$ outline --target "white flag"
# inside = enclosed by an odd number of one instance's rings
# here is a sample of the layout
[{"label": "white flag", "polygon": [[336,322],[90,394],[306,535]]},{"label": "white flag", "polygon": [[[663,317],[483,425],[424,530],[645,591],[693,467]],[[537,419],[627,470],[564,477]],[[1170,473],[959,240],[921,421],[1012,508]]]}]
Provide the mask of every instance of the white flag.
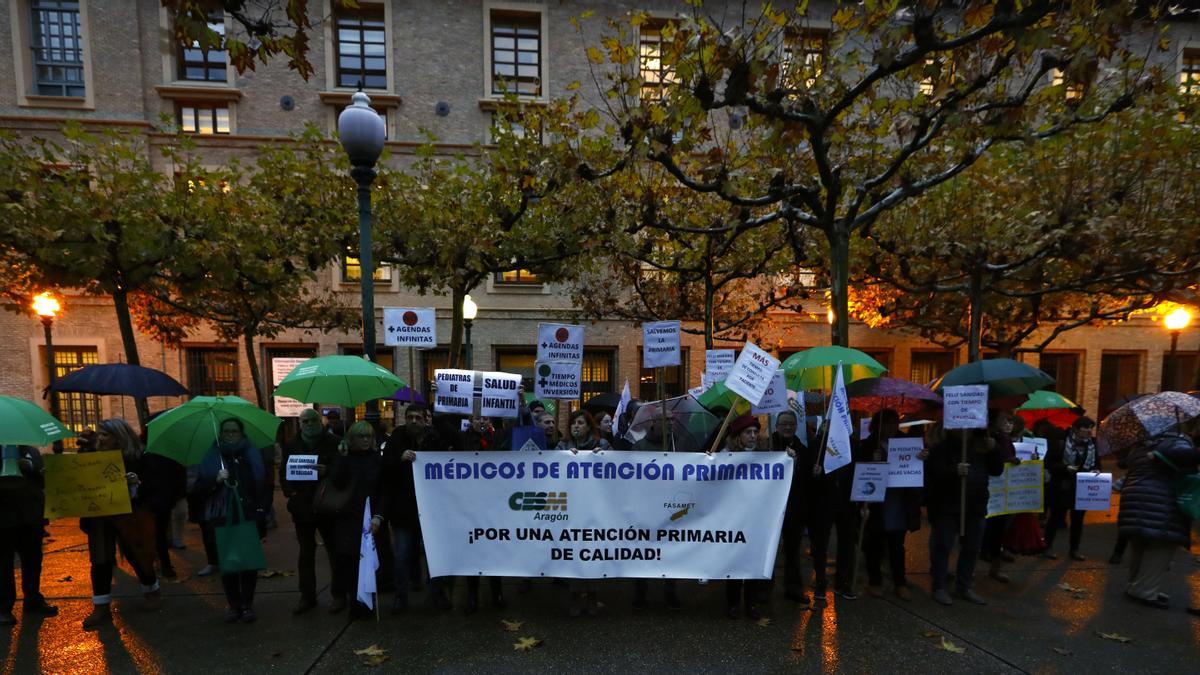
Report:
[{"label": "white flag", "polygon": [[631,396],[628,379],[626,379],[618,405],[614,413],[613,420],[613,437],[621,437],[621,429],[620,425],[622,416],[625,412],[631,400]]},{"label": "white flag", "polygon": [[358,600],[373,609],[377,590],[376,585],[376,572],[379,567],[379,560],[373,534],[370,532],[371,514],[370,498],[368,496],[364,509],[357,590],[356,596]]},{"label": "white flag", "polygon": [[829,428],[823,462],[825,472],[830,473],[851,463],[851,443],[852,425],[847,395],[845,391],[843,369],[839,362],[832,392],[829,413]]}]

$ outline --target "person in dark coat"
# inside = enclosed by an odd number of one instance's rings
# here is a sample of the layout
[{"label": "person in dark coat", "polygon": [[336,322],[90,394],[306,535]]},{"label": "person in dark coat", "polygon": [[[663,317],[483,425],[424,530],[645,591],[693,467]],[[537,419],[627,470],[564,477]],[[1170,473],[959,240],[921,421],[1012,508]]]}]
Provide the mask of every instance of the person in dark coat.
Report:
[{"label": "person in dark coat", "polygon": [[[337,597],[349,599],[351,607],[350,618],[363,618],[371,616],[371,611],[356,598],[358,584],[360,551],[363,531],[364,509],[369,496],[374,504],[380,503],[377,491],[381,460],[373,429],[368,422],[361,421],[350,426],[331,465],[326,471],[327,480],[340,490],[349,490],[351,497],[346,508],[333,518],[333,540],[325,543],[335,550],[332,590],[336,602],[329,612],[335,613]],[[373,534],[384,518],[374,513],[370,525]]]},{"label": "person in dark coat", "polygon": [[[875,597],[883,597],[882,564],[886,548],[895,592],[901,600],[912,600],[906,577],[906,559],[905,540],[907,532],[920,530],[921,488],[896,488],[888,487],[883,503],[869,503],[869,514],[865,525],[863,544],[868,576],[868,592]],[[873,416],[870,426],[870,436],[862,443],[862,454],[874,462],[888,462],[887,440],[900,436],[898,414],[892,410],[883,410]],[[922,461],[929,455],[926,450],[916,456]]]},{"label": "person in dark coat", "polygon": [[331,571],[334,567],[334,549],[329,543],[333,540],[332,522],[327,518],[317,516],[312,507],[319,484],[317,480],[303,481],[291,481],[287,479],[287,460],[294,455],[317,455],[317,466],[329,467],[338,453],[338,439],[322,425],[320,413],[314,409],[309,408],[302,411],[299,416],[300,433],[284,445],[282,458],[279,468],[279,478],[283,493],[287,500],[287,508],[292,517],[299,547],[297,569],[300,598],[292,614],[303,614],[317,605],[316,564],[317,536],[320,532]]},{"label": "person in dark coat", "polygon": [[[981,548],[980,559],[989,562],[988,577],[1000,583],[1011,583],[1011,577],[1004,571],[1005,555],[1003,549],[1003,540],[1014,518],[1010,513],[986,518],[983,542]],[[1013,435],[1016,417],[1006,411],[999,411],[992,414],[989,430],[1004,465],[1017,465],[1021,462],[1017,455]]]},{"label": "person in dark coat", "polygon": [[770,450],[775,451],[784,451],[795,459],[792,482],[785,511],[781,539],[781,545],[784,562],[784,585],[785,597],[805,605],[810,603],[804,591],[804,584],[801,571],[802,539],[808,515],[806,506],[814,459],[808,448],[796,435],[798,420],[795,411],[780,412],[776,419],[776,427],[770,438]]},{"label": "person in dark coat", "polygon": [[[948,430],[939,442],[932,446],[926,462],[926,499],[931,525],[930,550],[933,598],[943,605],[953,604],[953,600],[946,588],[949,558],[955,544],[960,538],[960,519],[963,513],[961,501],[965,477],[965,533],[961,534],[960,550],[956,568],[956,595],[976,604],[987,604],[972,588],[973,575],[983,536],[989,496],[988,485],[989,477],[1003,474],[1004,461],[995,441],[985,429],[972,430]],[[967,462],[961,462],[963,435],[967,437]]]},{"label": "person in dark coat", "polygon": [[23,606],[23,617],[58,615],[58,609],[47,603],[40,590],[41,571],[43,556],[42,540],[44,504],[44,465],[40,453],[34,447],[6,445],[2,449],[4,474],[0,476],[0,627],[18,623],[13,614],[16,598],[14,555],[19,555],[21,563]]},{"label": "person in dark coat", "polygon": [[[833,502],[836,491],[835,477],[824,472],[822,443],[818,441],[807,446],[801,445],[797,450],[792,489],[789,495],[789,505],[785,514],[784,535],[787,539],[783,544],[785,548],[785,596],[804,605],[809,604],[800,573],[800,557],[801,537],[806,529],[808,533],[814,575],[812,603],[823,606],[827,601],[828,584],[827,571],[828,547],[834,520]],[[810,438],[823,439],[823,427],[814,430]],[[788,558],[794,561],[794,568],[789,572]],[[794,551],[794,555],[786,554],[789,549]]]},{"label": "person in dark coat", "polygon": [[1096,424],[1092,419],[1085,416],[1076,419],[1063,440],[1047,449],[1046,467],[1052,477],[1047,487],[1052,502],[1045,529],[1045,541],[1048,549],[1042,555],[1053,560],[1058,557],[1052,551],[1056,532],[1063,527],[1068,513],[1070,517],[1069,542],[1069,557],[1077,561],[1082,561],[1086,558],[1079,553],[1086,511],[1074,508],[1076,496],[1076,474],[1096,471],[1100,468],[1096,443],[1093,435]]},{"label": "person in dark coat", "polygon": [[[260,538],[266,535],[264,515],[265,485],[265,472],[260,451],[244,436],[244,425],[239,419],[229,418],[221,422],[218,437],[199,466],[193,489],[197,494],[205,495],[205,520],[213,527],[225,526],[229,509],[236,509],[233,500],[235,486],[245,519],[256,522]],[[257,570],[232,572],[222,571],[221,578],[229,607],[225,615],[225,621],[251,623],[258,619],[253,607],[257,576]]]},{"label": "person in dark coat", "polygon": [[[747,619],[756,621],[762,618],[762,604],[768,600],[769,582],[760,580],[730,579],[725,581],[727,617],[734,620],[741,616],[743,603]],[[742,415],[730,422],[722,452],[745,452],[754,451],[758,446],[758,435],[761,427],[756,416]]]},{"label": "person in dark coat", "polygon": [[[1178,547],[1189,547],[1192,521],[1177,506],[1176,480],[1182,475],[1196,473],[1200,458],[1193,438],[1182,431],[1171,430],[1134,448],[1126,459],[1129,469],[1121,494],[1118,528],[1120,535],[1128,540],[1131,549],[1130,576],[1125,592],[1131,599],[1159,609],[1168,607],[1169,597],[1159,590]],[[1194,422],[1188,431],[1196,432]]]},{"label": "person in dark coat", "polygon": [[[480,416],[473,416],[467,429],[460,434],[457,450],[469,452],[487,452],[500,450],[496,441],[496,435],[488,418]],[[480,575],[466,577],[467,592],[464,612],[468,615],[476,613],[479,608]],[[506,606],[502,591],[501,577],[488,577],[493,607],[502,608]]]},{"label": "person in dark coat", "polygon": [[153,513],[155,526],[155,546],[162,577],[174,580],[177,576],[170,558],[171,539],[170,535],[172,514],[175,504],[186,494],[187,470],[183,465],[172,459],[159,454],[147,453],[142,457],[142,483],[140,487],[143,504]]}]

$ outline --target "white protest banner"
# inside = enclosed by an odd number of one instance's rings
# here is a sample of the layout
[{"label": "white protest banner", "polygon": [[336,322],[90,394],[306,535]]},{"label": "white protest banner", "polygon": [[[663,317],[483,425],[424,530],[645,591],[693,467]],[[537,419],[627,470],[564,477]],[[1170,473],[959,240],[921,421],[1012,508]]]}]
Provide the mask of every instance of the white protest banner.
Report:
[{"label": "white protest banner", "polygon": [[861,440],[866,440],[870,435],[870,427],[871,419],[869,416],[860,418],[858,432],[858,438]]},{"label": "white protest banner", "polygon": [[943,390],[944,429],[964,429],[987,428],[987,415],[988,389],[987,385],[964,385],[962,386],[947,386]]},{"label": "white protest banner", "polygon": [[790,410],[785,379],[785,373],[781,368],[775,371],[770,384],[759,403],[751,406],[751,415],[776,413]]},{"label": "white protest banner", "polygon": [[436,388],[434,400],[434,412],[445,413],[469,415],[473,414],[475,371],[452,369],[440,369],[435,371],[435,378]]},{"label": "white protest banner", "polygon": [[643,367],[648,368],[674,366],[679,366],[681,361],[680,348],[680,321],[668,321],[643,323]]},{"label": "white protest banner", "polygon": [[1032,444],[1036,447],[1037,456],[1033,458],[1044,460],[1048,451],[1048,440],[1044,438],[1030,437],[1032,438],[1026,438],[1025,442]]},{"label": "white protest banner", "polygon": [[486,417],[517,418],[520,404],[518,390],[521,384],[522,379],[520,375],[498,372],[483,372],[481,375],[482,381],[480,415]]},{"label": "white protest banner", "polygon": [[1044,459],[1044,456],[1040,455],[1034,456],[1039,452],[1039,448],[1036,444],[1027,442],[1016,442],[1014,445],[1016,456],[1022,461],[1037,459]]},{"label": "white protest banner", "polygon": [[888,462],[859,462],[854,465],[854,472],[850,498],[851,502],[884,502],[888,481]]},{"label": "white protest banner", "polygon": [[803,394],[789,390],[787,394],[790,409],[795,413],[797,420],[797,428],[795,435],[804,445],[808,446],[807,423],[807,419]]},{"label": "white protest banner", "polygon": [[584,327],[580,325],[575,325],[548,323],[538,323],[537,361],[548,362],[561,362],[582,363],[583,357],[584,335]]},{"label": "white protest banner", "polygon": [[1076,474],[1075,510],[1094,511],[1109,511],[1111,507],[1112,485],[1112,473],[1087,473],[1081,472]]},{"label": "white protest banner", "polygon": [[705,390],[702,386],[698,386],[688,389],[687,393],[694,398],[697,398],[702,395]]},{"label": "white protest banner", "polygon": [[888,442],[888,488],[920,488],[924,486],[924,461],[916,456],[924,450],[924,441],[920,438],[891,438]]},{"label": "white protest banner", "polygon": [[286,480],[291,481],[316,481],[318,478],[315,467],[318,461],[318,455],[290,455],[287,460],[286,467]]},{"label": "white protest banner", "polygon": [[1006,465],[1004,472],[1001,476],[994,476],[989,478],[989,499],[987,516],[1027,512],[1039,513],[1043,511],[1044,484],[1043,477],[1043,462],[1034,460],[1015,465]]},{"label": "white protest banner", "polygon": [[535,396],[540,399],[578,399],[581,395],[581,363],[559,362],[536,362],[535,367]]},{"label": "white protest banner", "polygon": [[708,372],[701,372],[701,384],[699,388],[702,392],[706,391],[715,384],[723,380],[723,378],[719,379],[714,379]]},{"label": "white protest banner", "polygon": [[735,350],[731,349],[713,349],[711,350],[706,350],[705,371],[714,382],[723,381],[733,367],[735,362]]},{"label": "white protest banner", "polygon": [[748,341],[725,381],[726,387],[754,405],[760,402],[771,383],[779,367],[780,361]]},{"label": "white protest banner", "polygon": [[432,308],[383,308],[383,322],[384,342],[386,346],[433,348],[437,346],[436,327],[436,310]]},{"label": "white protest banner", "polygon": [[[272,396],[274,413],[278,417],[298,417],[303,410],[311,405],[288,397]],[[303,358],[296,358],[281,357],[273,358],[271,363],[273,384],[276,388],[296,366],[309,359]]]},{"label": "white protest banner", "polygon": [[720,453],[710,458],[702,453],[599,452],[575,455],[565,450],[522,453],[483,453],[497,457],[484,459],[474,453],[445,452],[417,453],[414,469],[416,495],[431,576],[493,576],[586,578],[704,578],[769,579],[772,574],[794,463],[785,453]]},{"label": "white protest banner", "polygon": [[850,463],[852,455],[851,440],[852,427],[847,395],[844,384],[844,368],[838,367],[836,373],[829,409],[829,426],[826,445],[823,458],[823,466],[826,473],[830,473]]}]

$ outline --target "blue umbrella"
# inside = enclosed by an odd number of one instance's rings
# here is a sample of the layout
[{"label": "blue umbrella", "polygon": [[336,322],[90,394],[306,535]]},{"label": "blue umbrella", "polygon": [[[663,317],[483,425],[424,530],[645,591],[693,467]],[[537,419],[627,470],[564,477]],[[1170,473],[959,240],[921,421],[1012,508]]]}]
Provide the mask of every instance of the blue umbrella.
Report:
[{"label": "blue umbrella", "polygon": [[73,392],[112,395],[123,395],[138,398],[146,398],[154,396],[189,396],[188,390],[168,375],[155,369],[127,364],[103,364],[83,367],[57,380],[49,389],[58,392]]}]

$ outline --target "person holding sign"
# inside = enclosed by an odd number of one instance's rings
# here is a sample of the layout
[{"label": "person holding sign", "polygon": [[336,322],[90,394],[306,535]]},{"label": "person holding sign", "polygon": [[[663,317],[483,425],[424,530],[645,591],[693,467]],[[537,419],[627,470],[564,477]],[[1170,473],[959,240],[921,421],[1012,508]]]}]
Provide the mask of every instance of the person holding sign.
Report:
[{"label": "person holding sign", "polygon": [[[888,485],[883,503],[871,503],[868,507],[868,517],[864,526],[863,545],[868,575],[868,593],[874,597],[883,597],[882,563],[886,547],[895,595],[902,600],[912,600],[906,577],[906,560],[905,541],[907,532],[920,530],[921,514],[921,488],[899,488]],[[870,421],[870,435],[862,444],[862,453],[874,462],[886,462],[888,458],[888,440],[899,436],[899,416],[894,410],[884,409],[874,414]],[[928,456],[928,452],[923,450],[915,455],[922,463]]]},{"label": "person holding sign", "polygon": [[[785,595],[788,599],[806,605],[810,602],[804,592],[804,584],[801,572],[802,540],[808,516],[807,501],[809,497],[808,483],[812,480],[812,466],[815,462],[815,454],[797,437],[798,415],[790,410],[777,414],[775,432],[771,435],[770,450],[775,451],[784,451],[796,460],[786,507],[781,538],[784,561],[784,583]],[[807,462],[805,470],[801,468],[802,462]]]},{"label": "person holding sign", "polygon": [[[765,601],[770,581],[734,579],[725,581],[727,614],[730,619],[737,619],[741,614],[741,606],[744,602],[746,617],[755,622],[763,617],[758,604]],[[752,451],[756,449],[760,426],[757,418],[749,415],[741,415],[730,423],[723,452],[735,452]]]},{"label": "person holding sign", "polygon": [[[329,609],[333,614],[339,603],[343,608],[348,600],[351,606],[350,619],[371,617],[371,611],[354,596],[358,586],[359,560],[365,504],[368,497],[374,496],[373,503],[380,502],[376,494],[381,460],[373,429],[366,421],[358,421],[349,428],[330,466],[323,472],[326,489],[344,494],[348,497],[337,513],[332,515],[333,537],[324,543],[335,550],[331,591],[335,604]],[[382,515],[373,515],[370,522],[370,533],[374,534],[382,523]]]},{"label": "person holding sign", "polygon": [[1066,516],[1070,513],[1069,546],[1069,555],[1072,560],[1084,561],[1085,557],[1079,553],[1086,511],[1075,509],[1076,477],[1078,473],[1097,471],[1099,467],[1096,444],[1094,437],[1095,422],[1084,415],[1075,420],[1062,443],[1053,445],[1047,452],[1046,466],[1052,477],[1047,491],[1051,501],[1050,514],[1046,524],[1044,536],[1047,548],[1042,555],[1047,558],[1056,559],[1057,555],[1053,553],[1053,544],[1057,531],[1066,525]]},{"label": "person holding sign", "polygon": [[[989,563],[988,577],[1001,583],[1008,583],[1012,580],[1003,570],[1006,555],[1003,549],[1003,541],[1014,518],[1011,514],[994,515],[986,519],[984,538],[980,558]],[[1022,463],[1017,454],[1013,435],[1016,419],[1020,419],[1004,411],[998,411],[991,416],[989,430],[1004,464],[1014,466]],[[1012,556],[1007,557],[1012,560]]]},{"label": "person holding sign", "polygon": [[[139,513],[136,502],[134,513],[80,519],[80,527],[87,534],[94,610],[83,621],[84,630],[90,630],[111,622],[111,589],[118,545],[133,568],[145,597],[145,608],[149,611],[157,610],[161,603],[159,584],[154,568],[154,532],[153,515],[146,511]],[[136,500],[141,479],[139,475],[143,449],[134,431],[123,419],[114,418],[102,421],[98,426],[96,440],[96,451],[121,450],[131,500]]]},{"label": "person holding sign", "polygon": [[[953,600],[946,587],[949,558],[957,541],[960,547],[956,568],[956,596],[976,604],[987,604],[972,588],[973,575],[983,536],[989,496],[988,489],[989,477],[1003,474],[1004,462],[994,440],[984,429],[947,430],[942,440],[931,447],[926,463],[927,505],[931,524],[930,551],[933,599],[943,605],[953,605]],[[960,462],[964,435],[966,435],[967,462]],[[960,518],[965,515],[965,532],[960,538]],[[965,514],[962,510],[961,503],[965,503]],[[962,489],[965,483],[965,500]]]},{"label": "person holding sign", "polygon": [[569,415],[568,428],[570,433],[569,437],[560,442],[555,449],[562,450],[569,450],[575,453],[582,451],[598,452],[602,450],[608,450],[612,449],[607,441],[600,437],[599,430],[592,415],[584,410],[577,410]]},{"label": "person holding sign", "polygon": [[[284,445],[282,461],[279,466],[279,477],[283,493],[287,500],[287,508],[293,519],[299,548],[297,564],[297,573],[300,598],[292,613],[298,615],[308,611],[316,606],[317,589],[315,571],[317,544],[316,535],[320,531],[322,541],[328,542],[333,540],[332,524],[328,519],[317,516],[312,508],[318,484],[316,473],[331,463],[337,452],[338,440],[323,427],[320,412],[306,407],[299,415],[300,433]],[[298,463],[292,459],[314,458],[311,471],[289,470],[289,462],[294,468]],[[331,546],[325,545],[331,571],[334,566],[334,552]]]},{"label": "person holding sign", "polygon": [[12,612],[16,599],[14,554],[20,555],[24,617],[58,615],[58,609],[47,603],[40,590],[41,567],[43,558],[42,539],[42,523],[44,508],[44,466],[40,453],[33,446],[2,446],[6,471],[0,475],[0,626],[15,625],[17,621]]}]

